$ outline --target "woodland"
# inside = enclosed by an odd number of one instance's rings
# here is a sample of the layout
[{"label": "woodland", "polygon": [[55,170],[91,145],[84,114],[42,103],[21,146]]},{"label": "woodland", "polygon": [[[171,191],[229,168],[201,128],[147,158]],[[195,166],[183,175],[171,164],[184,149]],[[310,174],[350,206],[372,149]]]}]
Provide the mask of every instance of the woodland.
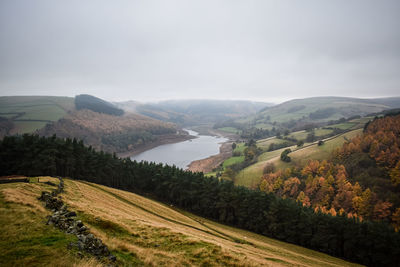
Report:
[{"label": "woodland", "polygon": [[280,197],[293,199],[299,202],[304,206],[311,207],[315,210],[335,216],[342,215],[360,220],[384,221],[393,225],[396,231],[400,230],[400,126],[400,115],[377,118],[365,126],[363,134],[352,139],[334,152],[331,160],[310,160],[305,166],[288,168],[284,170],[272,171],[267,170],[263,177],[260,187],[261,191],[272,193]]}]

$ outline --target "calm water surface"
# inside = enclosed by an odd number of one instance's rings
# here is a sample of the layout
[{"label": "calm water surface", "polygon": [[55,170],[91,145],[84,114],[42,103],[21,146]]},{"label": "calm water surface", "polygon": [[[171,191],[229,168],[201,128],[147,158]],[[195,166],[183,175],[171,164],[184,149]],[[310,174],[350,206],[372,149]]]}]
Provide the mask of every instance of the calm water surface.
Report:
[{"label": "calm water surface", "polygon": [[170,165],[175,165],[178,167],[185,169],[192,161],[206,158],[212,155],[215,155],[219,153],[219,148],[222,143],[227,141],[228,139],[221,137],[210,136],[204,135],[200,135],[196,132],[191,130],[187,130],[189,134],[197,137],[197,138],[182,142],[171,144],[162,145],[152,149],[139,154],[130,158],[133,160],[140,161],[144,160],[147,161],[153,161],[159,163],[164,163]]}]

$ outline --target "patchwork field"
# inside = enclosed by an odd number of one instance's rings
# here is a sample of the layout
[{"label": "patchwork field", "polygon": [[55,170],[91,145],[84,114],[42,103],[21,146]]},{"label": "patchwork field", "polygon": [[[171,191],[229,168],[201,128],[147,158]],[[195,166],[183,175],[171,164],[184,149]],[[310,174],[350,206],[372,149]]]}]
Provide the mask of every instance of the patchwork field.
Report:
[{"label": "patchwork field", "polygon": [[[273,163],[277,169],[287,168],[294,166],[301,166],[309,160],[314,159],[322,160],[329,158],[333,150],[341,146],[346,141],[362,133],[362,129],[361,128],[330,138],[326,139],[322,146],[318,146],[317,142],[313,143],[305,143],[303,147],[298,148],[297,145],[268,152],[265,152],[258,157],[258,162],[240,171],[235,178],[235,184],[252,188],[256,188],[261,180],[264,167],[269,163]],[[291,158],[291,162],[287,163],[280,160],[281,153],[289,147],[292,151],[289,155]],[[275,139],[270,139],[266,141],[260,142],[261,144],[269,142]]]},{"label": "patchwork field", "polygon": [[10,131],[9,134],[16,134],[31,133],[44,127],[49,122],[53,122],[58,120],[66,115],[68,111],[74,110],[74,98],[66,97],[40,96],[14,96],[12,97],[0,97],[0,116],[11,120],[14,126]]},{"label": "patchwork field", "polygon": [[[100,237],[118,259],[118,264],[134,266],[277,266],[357,266],[348,262],[317,252],[238,229],[222,225],[135,194],[89,183],[65,179],[65,191],[62,195],[63,201],[67,203],[70,209],[77,212],[79,218],[89,227],[91,232]],[[86,254],[81,260],[77,255],[78,251],[66,249],[67,244],[75,238],[56,230],[51,226],[45,225],[45,216],[49,214],[37,199],[43,189],[49,190],[52,186],[42,183],[46,181],[58,182],[54,178],[42,177],[39,184],[35,178],[28,184],[0,184],[0,221],[4,227],[1,233],[0,250],[2,254],[0,265],[5,266],[23,265],[92,266],[101,264]]]},{"label": "patchwork field", "polygon": [[252,123],[267,129],[275,122],[281,123],[306,118],[311,122],[337,120],[343,117],[350,117],[356,115],[365,115],[376,112],[379,112],[385,109],[394,108],[398,106],[398,102],[392,102],[385,99],[363,99],[339,97],[312,97],[314,98],[297,99],[291,100],[272,107],[267,108],[254,115],[236,121],[240,123]]}]

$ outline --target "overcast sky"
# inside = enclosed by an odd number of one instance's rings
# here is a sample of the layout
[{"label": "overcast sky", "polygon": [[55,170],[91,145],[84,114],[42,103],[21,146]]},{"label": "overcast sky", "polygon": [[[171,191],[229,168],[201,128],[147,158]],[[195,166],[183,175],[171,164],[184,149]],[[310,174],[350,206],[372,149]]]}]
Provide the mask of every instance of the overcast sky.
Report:
[{"label": "overcast sky", "polygon": [[128,100],[151,101],[165,99],[186,99],[190,98],[215,99],[245,99],[275,102],[295,98],[326,95],[365,97],[400,96],[400,1],[375,0],[285,1],[186,0],[176,1],[158,0],[128,1],[70,0],[66,1],[0,0],[0,95],[73,95],[87,93],[110,100]]}]

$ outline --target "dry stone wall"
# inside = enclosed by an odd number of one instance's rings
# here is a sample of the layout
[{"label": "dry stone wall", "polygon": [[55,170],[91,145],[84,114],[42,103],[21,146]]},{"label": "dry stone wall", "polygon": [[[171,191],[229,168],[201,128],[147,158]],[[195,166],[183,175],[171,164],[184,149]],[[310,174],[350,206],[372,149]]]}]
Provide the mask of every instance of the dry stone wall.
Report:
[{"label": "dry stone wall", "polygon": [[52,210],[53,214],[49,216],[46,224],[52,225],[69,234],[77,235],[78,241],[69,245],[71,247],[77,247],[80,251],[84,251],[95,256],[99,259],[106,258],[112,262],[116,262],[116,257],[110,253],[107,247],[99,238],[95,237],[81,221],[76,219],[77,214],[73,211],[69,211],[66,204],[62,200],[61,196],[58,195],[64,191],[64,182],[61,177],[57,177],[60,181],[56,188],[52,192],[42,191],[41,195],[38,199],[44,202],[46,208]]}]

